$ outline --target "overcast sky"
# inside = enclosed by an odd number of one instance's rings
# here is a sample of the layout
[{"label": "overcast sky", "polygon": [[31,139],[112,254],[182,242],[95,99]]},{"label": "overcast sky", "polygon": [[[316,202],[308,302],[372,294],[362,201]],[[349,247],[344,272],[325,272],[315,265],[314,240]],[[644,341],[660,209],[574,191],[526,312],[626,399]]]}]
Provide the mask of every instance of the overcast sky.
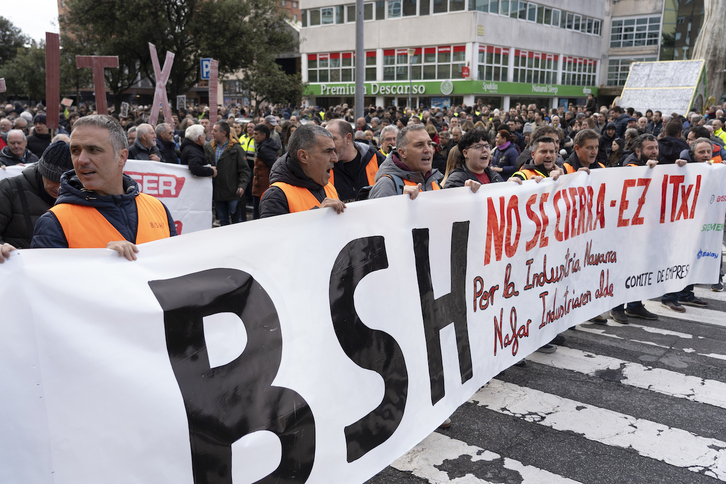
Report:
[{"label": "overcast sky", "polygon": [[56,0],[0,0],[0,15],[8,19],[25,34],[37,41],[45,40],[45,32],[49,32],[58,33],[58,12]]}]

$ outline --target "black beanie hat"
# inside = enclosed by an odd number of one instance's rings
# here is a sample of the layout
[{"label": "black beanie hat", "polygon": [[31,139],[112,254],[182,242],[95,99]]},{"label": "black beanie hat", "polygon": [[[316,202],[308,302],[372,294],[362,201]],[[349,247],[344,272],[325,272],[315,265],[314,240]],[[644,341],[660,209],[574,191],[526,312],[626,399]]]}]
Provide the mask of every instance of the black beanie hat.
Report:
[{"label": "black beanie hat", "polygon": [[47,147],[38,163],[38,170],[42,176],[54,182],[60,182],[61,175],[67,171],[73,169],[69,145],[65,141],[58,140]]}]

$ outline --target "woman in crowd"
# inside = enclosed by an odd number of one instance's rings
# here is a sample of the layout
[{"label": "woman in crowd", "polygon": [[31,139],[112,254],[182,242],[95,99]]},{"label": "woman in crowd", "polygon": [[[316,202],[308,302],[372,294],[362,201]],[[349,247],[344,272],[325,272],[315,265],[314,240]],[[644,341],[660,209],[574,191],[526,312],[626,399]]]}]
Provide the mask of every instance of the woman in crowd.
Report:
[{"label": "woman in crowd", "polygon": [[625,150],[625,141],[621,138],[615,138],[612,143],[611,151],[608,157],[608,162],[606,166],[611,167],[617,167],[622,166],[622,162],[631,152]]},{"label": "woman in crowd", "polygon": [[[472,180],[484,184],[502,182],[504,178],[489,166],[491,158],[490,147],[484,131],[474,129],[462,136],[456,148],[451,150],[443,183],[444,188],[464,187],[466,180]],[[455,157],[450,155],[455,153]]]},{"label": "woman in crowd", "polygon": [[495,138],[496,148],[493,154],[491,164],[493,170],[501,175],[505,181],[516,171],[516,161],[519,153],[513,142],[514,138],[508,130],[504,129],[500,129],[497,133]]}]

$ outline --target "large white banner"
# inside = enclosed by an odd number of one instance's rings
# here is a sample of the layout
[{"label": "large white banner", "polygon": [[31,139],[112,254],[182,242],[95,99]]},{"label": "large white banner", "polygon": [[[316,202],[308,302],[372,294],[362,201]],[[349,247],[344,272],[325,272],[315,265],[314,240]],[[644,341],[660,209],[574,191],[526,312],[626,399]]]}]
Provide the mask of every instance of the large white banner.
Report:
[{"label": "large white banner", "polygon": [[[124,172],[137,181],[142,192],[153,196],[159,199],[166,205],[175,221],[177,232],[181,234],[212,228],[212,179],[207,177],[197,177],[192,175],[187,166],[140,160],[127,160]],[[20,175],[25,166],[9,166],[4,170],[0,169],[0,179],[7,177]]]},{"label": "large white banner", "polygon": [[2,319],[0,334],[0,482],[74,484],[87,482],[177,484],[271,482],[352,483],[365,481],[418,443],[486,382],[569,327],[620,304],[679,290],[688,284],[716,282],[726,203],[725,166],[698,165],[598,170],[537,182],[489,184],[473,195],[468,188],[425,193],[413,201],[403,196],[350,204],[341,216],[325,209],[235,225],[141,245],[137,261],[131,263],[109,250],[29,250],[16,252],[0,269]]}]

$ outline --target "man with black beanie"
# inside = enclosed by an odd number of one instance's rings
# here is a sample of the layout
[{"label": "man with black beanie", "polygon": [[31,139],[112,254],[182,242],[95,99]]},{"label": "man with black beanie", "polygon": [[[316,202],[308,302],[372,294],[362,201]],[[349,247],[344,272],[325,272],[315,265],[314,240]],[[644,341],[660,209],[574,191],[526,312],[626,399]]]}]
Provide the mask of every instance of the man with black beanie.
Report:
[{"label": "man with black beanie", "polygon": [[46,115],[41,113],[36,115],[33,120],[34,126],[33,134],[27,137],[27,149],[39,157],[43,154],[46,148],[48,148],[51,143],[51,134],[49,129],[46,124]]},{"label": "man with black beanie", "polygon": [[57,141],[48,146],[37,163],[25,168],[20,175],[0,180],[0,245],[7,243],[18,248],[29,248],[36,221],[44,213],[55,204],[60,184],[61,175],[66,171],[73,169],[69,145],[63,141]]}]

